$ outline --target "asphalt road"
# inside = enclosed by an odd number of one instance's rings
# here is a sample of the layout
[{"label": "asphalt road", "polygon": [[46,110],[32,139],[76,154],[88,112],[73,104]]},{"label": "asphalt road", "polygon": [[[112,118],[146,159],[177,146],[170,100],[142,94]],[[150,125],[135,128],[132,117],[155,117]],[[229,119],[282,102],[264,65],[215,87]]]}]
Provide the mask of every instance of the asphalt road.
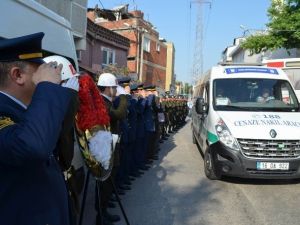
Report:
[{"label": "asphalt road", "polygon": [[[143,176],[133,182],[132,189],[122,196],[122,201],[131,225],[218,225],[222,224],[241,225],[277,225],[300,224],[300,181],[269,181],[237,179],[228,178],[222,181],[210,181],[205,177],[203,169],[203,161],[198,149],[192,142],[190,122],[184,127],[162,144],[159,158]],[[119,208],[109,210],[120,215],[121,215]],[[124,219],[116,225],[125,225]]]}]

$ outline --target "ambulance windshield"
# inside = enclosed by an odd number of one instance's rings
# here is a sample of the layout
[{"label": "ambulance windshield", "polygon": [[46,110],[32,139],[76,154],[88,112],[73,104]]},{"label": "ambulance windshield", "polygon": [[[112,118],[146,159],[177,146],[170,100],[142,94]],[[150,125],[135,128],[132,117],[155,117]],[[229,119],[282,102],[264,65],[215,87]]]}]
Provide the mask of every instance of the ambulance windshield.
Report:
[{"label": "ambulance windshield", "polygon": [[271,79],[243,78],[233,78],[231,79],[218,79],[214,80],[213,85],[213,104],[215,110],[234,111],[251,111],[255,110],[268,111],[299,111],[299,106],[297,98],[289,82],[285,80]]}]

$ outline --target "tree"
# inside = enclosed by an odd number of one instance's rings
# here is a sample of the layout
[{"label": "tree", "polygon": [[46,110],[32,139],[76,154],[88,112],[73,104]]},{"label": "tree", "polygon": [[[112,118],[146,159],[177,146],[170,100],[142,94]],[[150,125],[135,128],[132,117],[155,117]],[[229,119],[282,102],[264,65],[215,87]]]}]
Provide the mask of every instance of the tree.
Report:
[{"label": "tree", "polygon": [[184,83],[184,94],[191,94],[192,90],[192,85],[191,85],[188,83]]},{"label": "tree", "polygon": [[242,43],[241,47],[245,49],[249,49],[251,54],[257,54],[263,51],[274,50],[280,48],[290,49],[295,48],[300,48],[300,0],[273,0],[271,5],[268,11],[269,23],[267,23],[268,30],[265,32],[250,36]]}]

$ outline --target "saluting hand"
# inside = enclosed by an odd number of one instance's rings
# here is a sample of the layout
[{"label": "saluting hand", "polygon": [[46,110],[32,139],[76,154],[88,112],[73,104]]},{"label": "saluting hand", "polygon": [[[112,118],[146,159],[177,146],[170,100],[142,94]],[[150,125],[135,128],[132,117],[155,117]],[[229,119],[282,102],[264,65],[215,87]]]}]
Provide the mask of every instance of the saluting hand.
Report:
[{"label": "saluting hand", "polygon": [[51,62],[49,63],[45,63],[39,66],[35,73],[33,73],[32,80],[35,85],[36,85],[41,82],[46,81],[57,84],[60,84],[61,80],[61,71],[63,66],[64,65],[60,64],[58,66],[56,62]]},{"label": "saluting hand", "polygon": [[78,77],[73,77],[67,80],[67,81],[62,83],[61,86],[72,89],[78,92],[79,90],[79,84]]}]

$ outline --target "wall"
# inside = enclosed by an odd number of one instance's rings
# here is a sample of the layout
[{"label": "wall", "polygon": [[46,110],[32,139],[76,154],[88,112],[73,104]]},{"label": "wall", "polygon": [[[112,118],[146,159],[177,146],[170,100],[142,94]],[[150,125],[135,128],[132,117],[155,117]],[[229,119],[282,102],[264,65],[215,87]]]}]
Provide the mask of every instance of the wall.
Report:
[{"label": "wall", "polygon": [[59,15],[63,17],[71,23],[71,26],[73,30],[74,39],[77,51],[78,50],[84,50],[85,48],[86,41],[85,40],[87,24],[86,20],[87,0],[36,0],[34,1],[38,2]]},{"label": "wall", "polygon": [[98,72],[102,72],[103,67],[102,64],[103,58],[102,49],[103,47],[111,49],[115,52],[115,65],[118,67],[127,67],[127,57],[129,46],[129,39],[126,38],[114,32],[95,24],[88,19],[87,40],[87,46],[86,51],[81,52],[81,57],[80,66],[83,68],[90,69],[93,73]]},{"label": "wall", "polygon": [[174,73],[175,55],[175,49],[173,43],[166,43],[167,49],[167,57],[166,74],[165,91],[170,91],[170,88],[172,84],[173,86],[174,77]]},{"label": "wall", "polygon": [[149,85],[156,85],[156,87],[158,87],[162,89],[165,89],[165,85],[166,79],[165,81],[166,76],[165,75],[166,71],[163,69],[145,64],[143,64],[143,71],[144,77],[143,82],[146,86]]},{"label": "wall", "polygon": [[[130,39],[130,48],[128,54],[127,67],[131,73],[138,73],[140,81],[145,83],[145,85],[149,84],[158,86],[165,90],[166,75],[167,55],[167,46],[163,42],[159,41],[159,33],[155,30],[151,24],[143,19],[143,15],[141,11],[129,12],[136,17],[114,21],[106,21],[103,19],[97,19],[94,12],[89,12],[87,16],[94,21],[99,22],[98,24],[119,34]],[[142,37],[145,36],[151,40],[150,47],[151,48],[150,52],[142,51]],[[156,51],[156,45],[158,42],[160,45],[160,52]]]}]

